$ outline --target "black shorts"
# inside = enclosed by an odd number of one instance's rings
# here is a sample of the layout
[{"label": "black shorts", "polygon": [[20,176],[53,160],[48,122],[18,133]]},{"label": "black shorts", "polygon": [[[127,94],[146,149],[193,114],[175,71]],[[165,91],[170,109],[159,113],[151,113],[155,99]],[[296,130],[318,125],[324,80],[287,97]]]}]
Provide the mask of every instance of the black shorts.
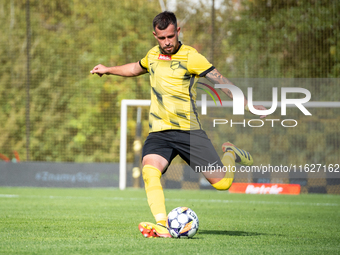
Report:
[{"label": "black shorts", "polygon": [[165,158],[169,164],[178,154],[194,171],[199,172],[207,167],[212,167],[223,166],[219,156],[205,132],[206,131],[200,130],[185,131],[179,130],[165,130],[167,131],[153,132],[148,135],[143,147],[142,157],[149,154],[156,154]]}]

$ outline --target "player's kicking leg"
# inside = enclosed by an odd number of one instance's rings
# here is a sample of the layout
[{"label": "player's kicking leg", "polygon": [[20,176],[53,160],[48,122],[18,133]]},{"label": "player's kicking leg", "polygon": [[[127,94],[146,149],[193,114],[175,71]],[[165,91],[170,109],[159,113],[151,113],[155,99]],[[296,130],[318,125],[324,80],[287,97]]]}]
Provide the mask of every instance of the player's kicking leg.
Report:
[{"label": "player's kicking leg", "polygon": [[236,146],[229,142],[227,142],[223,144],[222,147],[223,152],[227,153],[230,152],[234,152],[235,156],[235,162],[241,164],[241,165],[250,166],[253,164],[253,159],[249,152],[245,151],[242,149],[237,148]]},{"label": "player's kicking leg", "polygon": [[223,157],[222,157],[221,161],[227,170],[225,174],[220,172],[220,173],[216,172],[212,174],[203,174],[215,189],[220,190],[228,190],[232,184],[234,177],[234,173],[233,169],[236,163],[249,166],[253,164],[253,159],[249,152],[243,150],[238,148],[230,142],[227,142],[222,145],[222,149],[224,153]]}]

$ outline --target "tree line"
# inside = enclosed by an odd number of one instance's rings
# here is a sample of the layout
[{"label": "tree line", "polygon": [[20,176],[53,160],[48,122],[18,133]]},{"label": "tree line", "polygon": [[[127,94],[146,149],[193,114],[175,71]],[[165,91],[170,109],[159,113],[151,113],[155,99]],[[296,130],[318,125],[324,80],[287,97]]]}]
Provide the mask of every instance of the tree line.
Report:
[{"label": "tree line", "polygon": [[[31,64],[30,114],[30,150],[31,160],[38,161],[103,162],[118,162],[119,154],[120,100],[125,99],[148,99],[150,91],[148,75],[134,78],[112,77],[94,77],[89,72],[93,66],[100,63],[111,66],[137,61],[145,56],[148,50],[156,44],[152,34],[152,19],[161,11],[158,0],[95,1],[83,0],[66,1],[30,0]],[[176,12],[182,31],[181,39],[183,43],[194,47],[209,59],[213,56],[214,64],[227,78],[338,78],[340,74],[339,49],[340,4],[336,1],[278,0],[259,0],[221,1],[216,8],[214,27],[212,26],[210,1],[194,1],[185,0],[178,1]],[[14,158],[13,151],[18,151],[21,159],[25,160],[26,144],[25,104],[26,100],[26,27],[25,0],[10,0],[0,3],[1,36],[0,41],[0,153]],[[132,144],[135,126],[135,114],[132,110],[129,114],[129,143]],[[321,100],[332,100],[339,89],[332,86],[326,93],[317,96]],[[148,131],[147,111],[144,111],[143,132],[145,137]],[[215,34],[214,41],[210,38],[213,30]],[[320,88],[316,85],[312,88],[317,92]],[[267,88],[260,88],[267,95]],[[214,51],[212,56],[212,43]]]}]

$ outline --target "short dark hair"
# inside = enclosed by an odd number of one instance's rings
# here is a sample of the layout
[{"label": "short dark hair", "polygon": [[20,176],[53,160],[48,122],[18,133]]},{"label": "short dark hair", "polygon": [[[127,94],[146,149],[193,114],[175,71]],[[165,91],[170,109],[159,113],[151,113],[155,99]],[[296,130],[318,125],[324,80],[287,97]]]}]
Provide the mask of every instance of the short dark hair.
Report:
[{"label": "short dark hair", "polygon": [[172,24],[176,27],[174,28],[177,29],[177,20],[175,15],[173,12],[165,11],[156,16],[153,21],[153,28],[155,31],[156,27],[160,30],[164,30],[165,29],[171,24]]}]

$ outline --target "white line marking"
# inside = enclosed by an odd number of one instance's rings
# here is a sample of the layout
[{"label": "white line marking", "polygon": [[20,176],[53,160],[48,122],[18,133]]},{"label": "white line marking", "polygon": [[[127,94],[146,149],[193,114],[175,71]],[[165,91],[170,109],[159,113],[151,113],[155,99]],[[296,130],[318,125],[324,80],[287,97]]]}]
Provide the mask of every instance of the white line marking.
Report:
[{"label": "white line marking", "polygon": [[7,194],[0,194],[0,197],[8,198],[19,197],[19,195]]},{"label": "white line marking", "polygon": [[[315,203],[297,202],[263,201],[236,200],[232,200],[210,199],[172,199],[167,198],[164,200],[169,201],[188,202],[221,203],[230,203],[253,204],[264,204],[283,205],[287,205],[308,206],[339,206],[340,204],[334,203]],[[64,196],[50,196],[28,195],[24,195],[4,194],[0,194],[0,198],[12,198],[25,197],[38,198],[61,199],[98,199],[98,197]],[[121,197],[101,197],[106,200],[135,201],[146,201],[146,198],[131,197],[127,198]]]}]

